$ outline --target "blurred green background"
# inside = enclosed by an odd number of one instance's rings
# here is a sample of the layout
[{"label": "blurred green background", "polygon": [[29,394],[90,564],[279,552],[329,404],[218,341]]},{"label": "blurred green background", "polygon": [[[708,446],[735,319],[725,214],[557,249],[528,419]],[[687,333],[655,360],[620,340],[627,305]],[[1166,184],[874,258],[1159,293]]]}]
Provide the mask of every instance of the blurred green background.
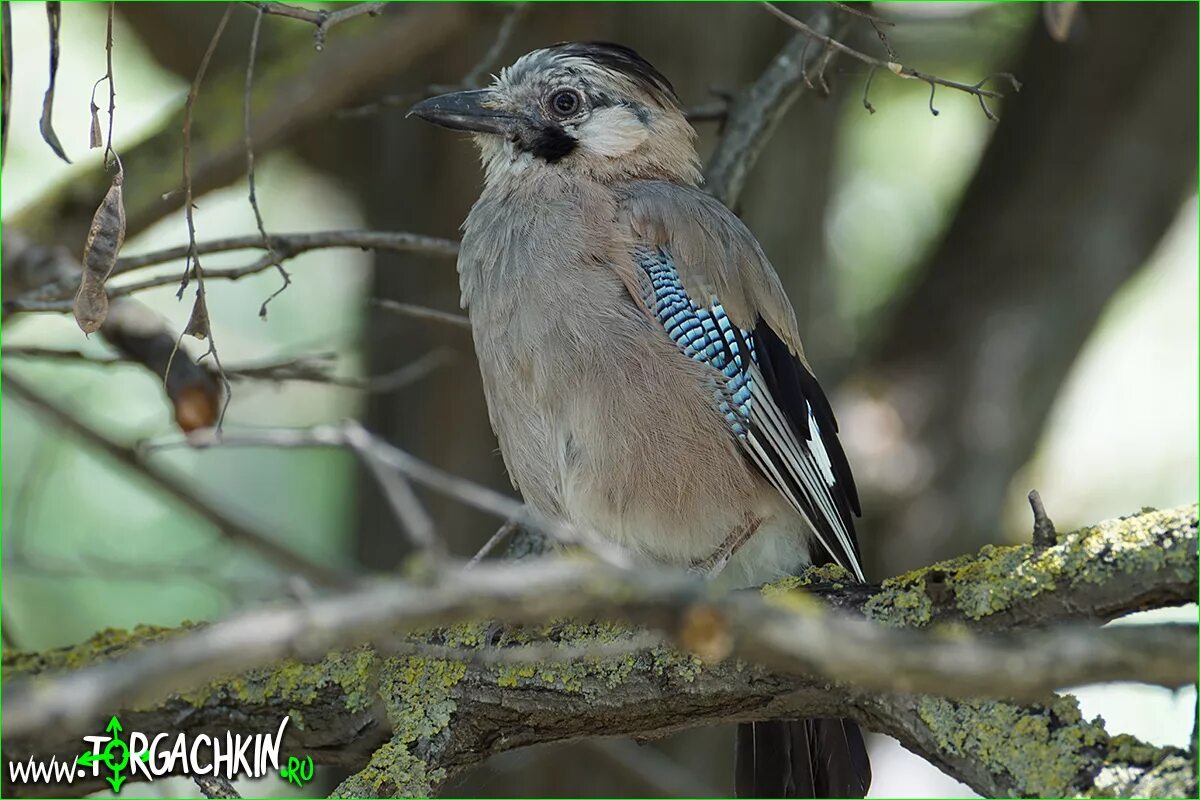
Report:
[{"label": "blurred green background", "polygon": [[[861,104],[865,67],[843,59],[830,70],[831,97],[801,96],[756,168],[739,208],[790,286],[812,360],[829,385],[868,511],[862,534],[879,576],[991,542],[1029,538],[1028,489],[1037,487],[1060,531],[1148,506],[1169,507],[1197,499],[1197,208],[1195,194],[1195,77],[1180,74],[1179,103],[1191,94],[1192,160],[1181,160],[1172,208],[1133,269],[1098,301],[1099,319],[1073,322],[1083,348],[1057,361],[1048,410],[1031,409],[1034,446],[989,476],[999,497],[978,516],[941,510],[962,540],[934,539],[904,564],[886,551],[887,527],[932,513],[910,497],[939,489],[940,455],[904,440],[906,413],[861,354],[879,350],[901,303],[943,247],[993,134],[1006,124],[988,122],[973,97],[941,90],[930,115],[928,85],[880,73],[873,79],[870,115]],[[3,620],[6,643],[31,650],[76,642],[103,628],[212,619],[286,590],[272,570],[157,494],[137,477],[44,426],[16,401],[3,403]],[[455,356],[426,380],[384,395],[309,383],[237,382],[226,423],[231,432],[259,426],[299,426],[356,417],[427,460],[498,487],[506,487],[482,409],[469,338],[372,311],[367,299],[383,295],[455,311],[458,297],[450,262],[330,249],[289,261],[294,284],[272,302],[266,322],[256,312],[279,282],[274,272],[209,285],[209,308],[223,363],[232,364],[312,353],[334,353],[339,376],[377,375],[440,347]],[[258,153],[258,195],[268,232],[378,227],[451,237],[479,187],[476,159],[465,140],[432,135],[403,120],[403,108],[386,108],[374,115],[317,119],[286,142]],[[335,450],[172,449],[154,457],[185,471],[204,495],[276,533],[314,559],[390,570],[402,560],[405,545],[350,456]],[[710,101],[709,89],[735,90],[756,76],[789,32],[750,6],[536,6],[503,54],[504,64],[531,47],[573,37],[613,39],[633,45],[675,81],[687,105]],[[48,54],[42,3],[12,3],[15,84],[1,198],[4,221],[37,206],[51,188],[100,171],[100,151],[87,151],[91,84],[104,72],[104,4],[65,3],[55,125],[73,166],[56,159],[37,132]],[[189,4],[119,4],[114,34],[115,146],[122,154],[176,112],[221,8]],[[1036,5],[915,4],[874,6],[898,24],[886,32],[907,65],[970,83],[1001,68],[1017,70],[1027,89],[1062,78],[1052,73],[1020,74],[1044,22]],[[99,366],[9,358],[4,363],[110,435],[129,442],[177,436],[159,379],[139,366]],[[588,787],[572,786],[571,764],[597,765],[612,757],[574,745],[555,756],[543,750],[503,756],[452,791],[503,795],[558,793],[655,793],[631,772],[616,769]],[[1081,692],[1085,714],[1102,714],[1117,731],[1179,744],[1190,734],[1194,692],[1099,686]],[[486,49],[505,9],[479,7],[430,58],[361,89],[360,102],[458,80]],[[875,796],[955,795],[968,791],[892,744],[875,747]],[[660,748],[695,774],[692,790],[728,791],[727,732],[695,732]],[[31,314],[5,318],[3,345],[110,351],[96,336],[86,341],[69,315]],[[331,31],[325,53],[313,52],[300,22],[266,18],[260,58],[320,60],[378,24],[365,18]],[[244,179],[199,197],[194,218],[200,240],[255,232]],[[472,553],[498,523],[431,497],[430,506],[457,553]],[[252,9],[237,9],[209,76],[242,71]],[[122,252],[137,253],[186,242],[184,215],[176,210],[129,239]],[[165,286],[138,296],[179,331],[191,308]],[[1110,24],[1090,5],[1062,50],[1065,58]],[[1042,116],[1025,131],[1028,157],[1071,162],[1072,152],[1038,153],[1037,138],[1062,121]],[[981,410],[973,425],[992,431],[989,414],[1021,418],[1020,391],[1009,407]],[[1064,208],[1052,231],[1091,223],[1102,241],[1107,219],[1079,219]],[[150,181],[166,192],[178,184],[177,174],[131,174],[126,181]],[[208,255],[204,267],[239,266],[252,255]],[[976,436],[959,418],[940,425],[953,440]],[[881,50],[872,30],[855,25],[856,46]],[[978,498],[958,487],[952,502],[976,509]],[[189,784],[166,784],[137,791],[193,792]],[[1073,290],[1051,299],[1066,311],[1078,301]],[[716,125],[702,123],[704,152],[715,142]],[[982,360],[1003,338],[971,345]],[[1075,87],[1081,95],[1107,91],[1099,81]],[[1195,607],[1170,613],[1195,620]],[[1024,201],[998,192],[997,203]],[[1134,147],[1121,157],[1150,157]]]}]

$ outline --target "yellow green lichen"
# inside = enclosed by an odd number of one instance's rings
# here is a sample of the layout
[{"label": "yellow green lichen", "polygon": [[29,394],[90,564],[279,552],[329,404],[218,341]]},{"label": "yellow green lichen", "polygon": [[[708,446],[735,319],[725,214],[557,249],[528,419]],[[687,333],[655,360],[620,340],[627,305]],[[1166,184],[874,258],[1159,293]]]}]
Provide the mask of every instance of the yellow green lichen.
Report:
[{"label": "yellow green lichen", "polygon": [[1056,698],[1049,706],[1020,707],[997,701],[951,701],[934,697],[923,697],[918,703],[918,712],[940,749],[952,756],[982,763],[991,771],[1001,770],[1010,777],[1016,794],[1023,796],[1057,797],[1076,794],[1102,766],[1107,737],[1101,720],[1083,721],[1075,697],[1067,695]]},{"label": "yellow green lichen", "polygon": [[1158,748],[1145,743],[1133,736],[1126,734],[1122,734],[1111,737],[1109,744],[1109,760],[1117,763],[1145,766],[1152,764],[1161,756],[1161,752]]},{"label": "yellow green lichen", "polygon": [[252,669],[232,677],[219,679],[180,696],[198,707],[216,696],[230,696],[246,702],[286,701],[302,708],[317,702],[325,689],[338,690],[347,710],[353,712],[363,711],[371,705],[373,675],[377,668],[375,651],[366,644],[353,649],[332,651],[321,660],[309,663],[289,658],[263,668]]},{"label": "yellow green lichen", "polygon": [[159,626],[140,625],[131,630],[108,628],[98,631],[87,639],[75,645],[38,652],[11,650],[5,651],[3,657],[3,671],[5,680],[16,674],[32,674],[55,670],[76,669],[113,658],[148,643],[162,640],[200,626],[186,621],[173,629]]},{"label": "yellow green lichen", "polygon": [[387,796],[404,797],[431,797],[436,787],[446,776],[445,769],[429,770],[426,762],[412,752],[407,743],[399,741],[399,736],[394,738],[375,750],[365,768],[345,780],[336,788],[331,796],[351,798],[371,798]]},{"label": "yellow green lichen", "polygon": [[825,584],[834,589],[842,589],[846,583],[855,581],[853,577],[845,568],[831,563],[808,568],[802,575],[785,577],[762,586],[762,593],[764,597],[770,598],[779,596],[803,587],[819,584]]},{"label": "yellow green lichen", "polygon": [[863,608],[867,616],[882,623],[903,627],[922,627],[932,620],[935,595],[953,596],[958,612],[974,621],[1010,609],[1013,605],[1046,591],[1108,580],[1121,573],[1177,571],[1183,580],[1195,574],[1197,505],[1177,509],[1151,513],[1138,517],[1112,520],[1059,537],[1058,545],[1038,550],[1031,545],[985,546],[978,554],[961,556],[888,579]]},{"label": "yellow green lichen", "polygon": [[[569,661],[553,662],[497,664],[494,668],[497,684],[503,688],[534,686],[572,693],[609,691],[617,688],[637,669],[650,669],[656,676],[672,678],[691,683],[701,668],[699,660],[670,647],[658,646],[646,651],[642,650],[613,654],[588,655]],[[556,644],[568,649],[626,645],[632,643],[639,631],[617,623],[607,622],[584,623],[560,621],[534,629],[524,628],[507,629],[499,635],[496,643],[499,650],[539,642]]]},{"label": "yellow green lichen", "polygon": [[436,786],[445,776],[445,770],[429,770],[425,762],[413,752],[413,743],[432,740],[449,725],[456,707],[452,690],[466,677],[467,667],[463,661],[414,656],[388,657],[381,671],[379,694],[384,701],[392,731],[392,739],[373,753],[366,767],[340,785],[333,795],[349,797],[408,796],[430,796]]}]

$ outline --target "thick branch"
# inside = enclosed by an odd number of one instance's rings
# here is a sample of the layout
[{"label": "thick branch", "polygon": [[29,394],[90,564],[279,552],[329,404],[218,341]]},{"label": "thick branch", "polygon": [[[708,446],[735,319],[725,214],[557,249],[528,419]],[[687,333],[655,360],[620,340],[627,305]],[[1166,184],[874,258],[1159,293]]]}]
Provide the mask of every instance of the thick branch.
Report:
[{"label": "thick branch", "polygon": [[[766,600],[754,595],[718,596],[685,575],[623,572],[594,564],[557,561],[474,567],[469,581],[385,584],[295,608],[259,611],[194,631],[150,633],[103,649],[101,659],[89,656],[96,644],[51,653],[9,656],[5,701],[5,753],[50,753],[78,746],[76,735],[116,708],[131,708],[135,727],[198,730],[228,724],[231,710],[250,727],[289,710],[302,712],[306,725],[295,743],[326,763],[361,765],[366,750],[394,736],[363,773],[341,788],[347,792],[428,793],[443,776],[502,749],[592,735],[659,735],[692,725],[751,719],[846,715],[886,732],[986,793],[1054,795],[1079,791],[1107,765],[1126,779],[1179,754],[1109,739],[1100,724],[1083,722],[1070,699],[1024,708],[1000,702],[961,702],[893,694],[910,688],[975,695],[1047,688],[1120,674],[1103,670],[1124,661],[1127,678],[1144,677],[1175,661],[1176,681],[1195,680],[1194,660],[1195,628],[1135,628],[1060,634],[1040,633],[1002,640],[904,630],[936,620],[1003,627],[1018,621],[1046,624],[1073,618],[1101,619],[1143,608],[1147,590],[1127,594],[1123,609],[1113,604],[1119,589],[1092,591],[1141,573],[1159,581],[1158,605],[1189,603],[1196,592],[1196,506],[1165,512],[1150,512],[1064,535],[1053,548],[1007,547],[932,567],[873,590],[826,588],[823,593],[842,608],[857,607],[889,628],[838,615],[787,591],[799,578],[774,587]],[[397,640],[400,633],[494,615],[511,622],[544,623],[564,616],[620,618],[642,622],[711,657],[728,650],[778,668],[774,672],[722,662],[707,666],[667,648],[637,644],[636,635],[607,625],[555,625],[541,634],[471,623]],[[318,664],[253,669],[279,658],[309,656],[366,639],[408,655],[387,657],[371,648],[333,654]],[[566,664],[540,649],[533,665],[520,649],[533,641],[551,641],[574,660]],[[624,641],[638,645],[632,653],[579,658],[579,649]],[[182,694],[184,687],[249,668],[253,671]],[[90,665],[26,683],[20,678],[91,661]],[[985,606],[973,592],[987,580],[996,585]],[[1169,636],[1158,657],[1147,659],[1152,638]],[[1110,659],[1106,647],[1142,652]],[[838,674],[836,685],[813,673]],[[1002,570],[1014,581],[1006,584],[995,578]]]}]

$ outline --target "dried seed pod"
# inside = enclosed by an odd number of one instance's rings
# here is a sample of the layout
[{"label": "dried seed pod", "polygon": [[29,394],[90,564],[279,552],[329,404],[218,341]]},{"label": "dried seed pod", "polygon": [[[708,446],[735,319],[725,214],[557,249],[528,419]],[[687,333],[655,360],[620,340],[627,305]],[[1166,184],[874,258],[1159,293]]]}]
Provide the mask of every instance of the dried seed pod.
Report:
[{"label": "dried seed pod", "polygon": [[113,177],[111,186],[95,214],[86,241],[83,258],[83,272],[79,289],[74,302],[74,314],[80,329],[89,334],[99,329],[108,314],[108,299],[104,285],[115,266],[117,256],[123,243],[126,230],[126,217],[123,202],[123,171],[118,159],[117,171]]},{"label": "dried seed pod", "polygon": [[75,318],[80,329],[86,334],[90,334],[98,330],[103,324],[107,316],[109,308],[109,300],[103,284],[85,271],[75,298],[73,308]]}]

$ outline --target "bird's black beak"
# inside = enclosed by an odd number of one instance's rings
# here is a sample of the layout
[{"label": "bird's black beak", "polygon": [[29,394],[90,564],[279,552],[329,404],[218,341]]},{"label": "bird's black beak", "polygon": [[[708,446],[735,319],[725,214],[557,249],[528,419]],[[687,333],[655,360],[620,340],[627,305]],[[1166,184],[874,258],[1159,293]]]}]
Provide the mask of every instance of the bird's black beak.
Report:
[{"label": "bird's black beak", "polygon": [[458,92],[431,97],[414,105],[408,113],[440,126],[456,130],[505,135],[510,131],[515,121],[513,115],[488,107],[492,94],[489,89]]}]

